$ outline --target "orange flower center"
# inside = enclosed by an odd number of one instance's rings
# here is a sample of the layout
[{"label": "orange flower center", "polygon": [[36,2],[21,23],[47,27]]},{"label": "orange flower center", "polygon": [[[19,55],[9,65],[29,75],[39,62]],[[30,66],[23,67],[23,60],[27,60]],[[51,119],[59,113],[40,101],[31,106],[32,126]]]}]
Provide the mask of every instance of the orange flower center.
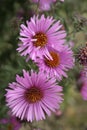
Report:
[{"label": "orange flower center", "polygon": [[42,47],[46,45],[47,41],[47,36],[43,33],[40,32],[38,33],[32,38],[37,39],[37,41],[34,41],[34,46],[39,47],[39,46]]},{"label": "orange flower center", "polygon": [[60,58],[59,54],[58,54],[55,52],[50,52],[51,57],[52,55],[52,60],[45,58],[44,60],[46,65],[53,68],[53,67],[57,67],[60,63]]},{"label": "orange flower center", "polygon": [[42,91],[38,88],[34,87],[32,87],[25,92],[25,96],[26,100],[30,102],[30,103],[34,103],[41,100],[43,96],[43,95]]}]

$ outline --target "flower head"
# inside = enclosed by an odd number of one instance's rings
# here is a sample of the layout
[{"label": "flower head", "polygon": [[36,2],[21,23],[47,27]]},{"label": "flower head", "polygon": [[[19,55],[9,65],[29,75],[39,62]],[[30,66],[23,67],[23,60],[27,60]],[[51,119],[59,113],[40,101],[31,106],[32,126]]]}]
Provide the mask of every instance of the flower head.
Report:
[{"label": "flower head", "polygon": [[[56,0],[31,0],[35,3],[39,3],[39,9],[43,11],[47,11],[50,10],[51,6],[55,1],[56,3]],[[59,0],[62,2],[64,2],[64,0]]]},{"label": "flower head", "polygon": [[42,10],[46,11],[50,10],[51,4],[55,2],[57,0],[33,0],[34,3],[39,3],[39,9]]},{"label": "flower head", "polygon": [[6,118],[0,119],[0,124],[2,124],[7,125],[8,123],[8,125],[7,130],[18,130],[22,127],[21,126],[20,120],[19,122],[15,116],[11,116],[11,114],[9,118]]},{"label": "flower head", "polygon": [[53,77],[51,76],[58,78],[56,79],[61,80],[62,78],[62,76],[67,77],[66,72],[67,71],[73,67],[74,66],[74,62],[73,53],[71,49],[66,45],[65,47],[64,45],[62,49],[59,53],[59,51],[52,48],[49,48],[49,52],[52,58],[53,59],[48,59],[48,58],[44,56],[42,59],[38,59],[37,61],[37,65],[39,66],[40,71],[47,73],[47,76]]},{"label": "flower head", "polygon": [[18,119],[14,116],[13,115],[10,119],[11,124],[10,125],[12,128],[12,130],[19,130],[21,128],[21,124]]},{"label": "flower head", "polygon": [[82,96],[83,99],[86,100],[87,100],[87,68],[85,68],[80,72],[80,76],[78,80],[78,84],[80,85],[80,92]]},{"label": "flower head", "polygon": [[46,19],[43,14],[40,19],[38,16],[36,16],[32,17],[31,20],[26,22],[27,25],[26,26],[22,24],[21,26],[20,35],[20,39],[22,42],[19,46],[17,50],[21,53],[21,56],[28,56],[28,58],[30,58],[34,60],[38,57],[42,57],[43,55],[47,56],[46,55],[50,57],[50,55],[48,51],[48,46],[51,46],[55,48],[57,47],[59,51],[60,49],[61,51],[62,45],[65,41],[66,33],[64,30],[61,30],[62,24],[61,26],[60,21],[58,21],[56,22],[53,18],[48,16]]},{"label": "flower head", "polygon": [[49,80],[48,80],[45,75],[39,72],[38,74],[33,72],[32,71],[30,76],[29,73],[24,70],[23,71],[23,77],[21,77],[17,75],[16,80],[17,81],[10,84],[9,83],[9,88],[5,90],[7,90],[6,98],[7,104],[12,111],[13,115],[14,115],[22,120],[27,120],[27,121],[40,120],[45,119],[45,114],[50,115],[51,113],[51,111],[54,111],[54,113],[56,109],[59,108],[60,105],[59,105],[62,101],[63,100],[61,96],[63,95],[61,93],[62,89],[63,88],[57,85],[56,86],[55,79],[53,78]]},{"label": "flower head", "polygon": [[72,48],[74,47],[75,43],[72,41],[68,41],[66,44],[68,43],[68,46]]},{"label": "flower head", "polygon": [[[81,92],[80,90],[82,96],[84,100],[87,100],[87,81],[83,82],[83,84],[81,88]],[[86,80],[87,80],[87,79],[86,78]]]},{"label": "flower head", "polygon": [[84,66],[87,66],[87,43],[86,46],[81,48],[80,49],[77,55],[77,58],[80,64]]},{"label": "flower head", "polygon": [[57,109],[55,113],[56,118],[57,117],[61,117],[63,113],[60,109]]},{"label": "flower head", "polygon": [[81,94],[84,100],[87,100],[87,81],[83,82],[83,84],[81,90]]}]

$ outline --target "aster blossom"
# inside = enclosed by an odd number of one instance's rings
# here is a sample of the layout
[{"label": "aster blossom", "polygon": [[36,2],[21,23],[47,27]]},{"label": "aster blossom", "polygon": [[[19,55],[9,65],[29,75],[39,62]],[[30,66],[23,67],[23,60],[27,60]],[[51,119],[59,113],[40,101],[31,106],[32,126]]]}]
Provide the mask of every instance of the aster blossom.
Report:
[{"label": "aster blossom", "polygon": [[57,85],[54,78],[53,78],[49,80],[45,78],[47,77],[43,74],[39,72],[40,73],[34,73],[32,70],[30,75],[28,71],[23,70],[23,77],[20,77],[18,74],[16,77],[16,82],[10,83],[8,89],[6,89],[7,93],[6,94],[6,100],[7,104],[11,110],[13,114],[14,115],[22,120],[26,120],[32,122],[34,120],[38,121],[39,120],[45,119],[45,114],[49,116],[51,113],[51,111],[55,112],[55,110],[59,108],[60,104],[62,101],[63,100],[61,90],[62,92],[62,87]]},{"label": "aster blossom", "polygon": [[[81,91],[80,91],[83,99],[86,100],[87,100],[87,81],[86,81],[84,82],[83,83],[81,89]],[[86,80],[87,80],[87,79],[86,78]]]},{"label": "aster blossom", "polygon": [[20,129],[22,125],[21,124],[18,120],[18,118],[17,120],[15,116],[11,116],[10,119],[10,123],[9,127],[13,128],[11,129],[14,130],[19,130]]},{"label": "aster blossom", "polygon": [[46,76],[54,77],[58,80],[60,80],[58,81],[62,80],[63,75],[65,77],[67,77],[66,71],[67,71],[72,68],[73,68],[74,64],[74,60],[73,53],[71,49],[72,48],[70,48],[66,45],[65,47],[65,44],[60,52],[58,50],[51,48],[49,48],[49,52],[52,58],[53,59],[49,59],[46,57],[44,55],[42,59],[39,58],[36,63],[39,67],[39,70],[45,73],[46,74],[48,75]]},{"label": "aster blossom", "polygon": [[8,128],[6,129],[10,130],[8,129],[15,130],[19,130],[21,128],[21,124],[19,120],[16,120],[18,119],[14,116],[9,115],[11,116],[8,118],[4,118],[0,119],[0,124],[8,125]]},{"label": "aster blossom", "polygon": [[80,48],[77,54],[77,59],[82,66],[87,66],[87,42],[85,46]]},{"label": "aster blossom", "polygon": [[66,34],[67,33],[63,30],[61,30],[62,26],[60,23],[60,21],[56,21],[56,20],[52,18],[54,17],[49,17],[49,15],[46,19],[44,15],[42,15],[39,19],[39,16],[34,16],[30,19],[31,20],[26,22],[26,26],[23,24],[21,24],[20,34],[20,38],[19,39],[23,42],[21,43],[20,43],[18,48],[17,49],[20,54],[21,52],[21,56],[27,56],[27,61],[30,58],[34,60],[38,57],[42,57],[44,55],[50,57],[49,51],[48,50],[48,46],[51,46],[55,48],[58,46],[58,50],[61,50],[62,46],[63,43],[64,45]]},{"label": "aster blossom", "polygon": [[82,96],[83,100],[87,100],[87,67],[85,68],[80,72],[80,76],[78,82],[78,83],[80,86],[80,92]]},{"label": "aster blossom", "polygon": [[[39,3],[39,9],[45,11],[51,10],[50,9],[52,4],[58,0],[31,0],[35,3]],[[59,0],[62,2],[64,2],[64,0]]]}]

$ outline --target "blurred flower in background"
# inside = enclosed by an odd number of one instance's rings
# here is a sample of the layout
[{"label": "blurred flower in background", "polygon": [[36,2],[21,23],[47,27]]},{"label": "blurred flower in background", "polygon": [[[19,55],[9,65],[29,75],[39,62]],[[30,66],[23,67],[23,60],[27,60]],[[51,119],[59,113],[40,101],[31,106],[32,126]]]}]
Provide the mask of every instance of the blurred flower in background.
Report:
[{"label": "blurred flower in background", "polygon": [[19,120],[15,117],[11,115],[7,118],[0,119],[0,124],[6,125],[7,127],[7,129],[5,130],[19,130],[21,128],[21,124]]},{"label": "blurred flower in background", "polygon": [[73,42],[72,40],[65,43],[69,45],[69,47],[73,48],[75,45],[74,40]]},{"label": "blurred flower in background", "polygon": [[57,109],[55,113],[54,113],[57,118],[61,117],[63,113],[62,110],[58,109]]},{"label": "blurred flower in background", "polygon": [[81,71],[81,72],[79,81],[81,85],[81,87],[80,91],[83,99],[86,100],[87,100],[87,67],[85,68]]},{"label": "blurred flower in background", "polygon": [[86,45],[84,47],[80,47],[80,48],[77,54],[77,59],[82,66],[87,66],[87,42]]},{"label": "blurred flower in background", "polygon": [[[57,1],[58,0],[31,0],[34,2],[39,4],[39,9],[45,11],[49,11],[51,9],[51,5]],[[64,0],[59,0],[62,2],[64,2]]]}]

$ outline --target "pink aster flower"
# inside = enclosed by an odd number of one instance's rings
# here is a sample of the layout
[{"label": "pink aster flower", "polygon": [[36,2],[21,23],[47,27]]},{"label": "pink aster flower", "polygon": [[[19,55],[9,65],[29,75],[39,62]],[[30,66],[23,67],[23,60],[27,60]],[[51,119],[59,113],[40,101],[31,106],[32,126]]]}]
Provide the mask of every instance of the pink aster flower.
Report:
[{"label": "pink aster flower", "polygon": [[45,11],[46,11],[50,10],[51,4],[57,1],[55,0],[33,0],[33,2],[38,3],[39,1],[39,9]]},{"label": "pink aster flower", "polygon": [[0,119],[0,124],[7,125],[8,125],[8,129],[11,130],[19,130],[21,128],[21,124],[16,118],[16,117],[10,115],[10,116],[11,117],[7,118]]},{"label": "pink aster flower", "polygon": [[[83,83],[81,90],[81,94],[84,100],[87,100],[87,81]],[[86,78],[86,80],[87,80],[87,79]]]},{"label": "pink aster flower", "polygon": [[64,2],[64,0],[59,0],[62,2]]},{"label": "pink aster flower", "polygon": [[10,119],[10,123],[12,124],[10,124],[12,128],[12,130],[19,130],[21,127],[21,123],[17,120],[15,116],[12,116]]},{"label": "pink aster flower", "polygon": [[0,124],[6,124],[10,121],[6,118],[2,118],[1,120],[0,118]]},{"label": "pink aster flower", "polygon": [[87,68],[85,68],[81,71],[80,76],[80,77],[78,81],[81,86],[80,91],[81,94],[83,99],[86,100],[87,100]]},{"label": "pink aster flower", "polygon": [[46,19],[43,14],[40,19],[38,16],[34,16],[30,19],[31,20],[26,22],[26,25],[22,24],[21,25],[20,35],[20,39],[22,42],[19,46],[17,50],[21,53],[21,56],[28,56],[28,57],[27,61],[30,58],[34,60],[38,57],[41,57],[43,55],[50,57],[50,55],[48,51],[48,46],[51,46],[55,48],[58,47],[58,50],[61,50],[62,46],[62,45],[65,41],[66,33],[64,30],[61,30],[62,26],[59,21],[56,22],[53,18],[48,16]]},{"label": "pink aster flower", "polygon": [[64,45],[62,49],[59,53],[59,51],[52,48],[49,48],[49,52],[52,58],[53,59],[49,59],[46,57],[44,55],[42,59],[39,58],[36,63],[37,63],[38,67],[39,65],[39,70],[46,73],[48,77],[49,76],[52,77],[52,76],[58,79],[58,80],[62,80],[62,76],[67,77],[66,71],[67,71],[73,67],[74,66],[74,62],[73,53],[71,49],[66,45],[65,47]]},{"label": "pink aster flower", "polygon": [[[35,3],[38,3],[39,1],[39,6],[40,10],[46,11],[50,10],[52,4],[58,0],[31,0]],[[64,2],[64,0],[59,0],[62,2]]]},{"label": "pink aster flower", "polygon": [[57,109],[55,113],[56,118],[57,117],[61,117],[63,113],[60,109]]},{"label": "pink aster flower", "polygon": [[8,89],[5,90],[7,91],[6,98],[7,104],[11,110],[13,114],[14,115],[22,120],[26,120],[32,122],[34,120],[40,120],[45,119],[45,114],[48,115],[50,115],[52,110],[54,113],[56,109],[59,108],[60,105],[59,105],[62,101],[63,100],[61,96],[62,96],[61,90],[62,92],[62,87],[57,85],[56,86],[55,79],[53,78],[49,80],[45,78],[47,77],[44,74],[40,73],[36,74],[38,73],[31,72],[31,75],[29,75],[29,73],[24,70],[23,71],[23,77],[21,77],[18,75],[17,74],[16,81],[17,82],[10,83]]},{"label": "pink aster flower", "polygon": [[72,48],[74,47],[75,43],[72,41],[68,41],[66,44],[68,43],[68,46]]}]

